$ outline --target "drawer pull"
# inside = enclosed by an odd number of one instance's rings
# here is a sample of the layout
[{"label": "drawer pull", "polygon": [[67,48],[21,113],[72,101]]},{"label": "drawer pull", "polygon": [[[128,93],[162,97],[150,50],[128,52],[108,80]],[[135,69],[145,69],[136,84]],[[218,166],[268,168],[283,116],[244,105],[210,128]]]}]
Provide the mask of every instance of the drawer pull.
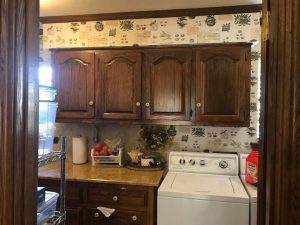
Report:
[{"label": "drawer pull", "polygon": [[124,191],[128,189],[124,186],[122,186],[121,189],[122,190]]},{"label": "drawer pull", "polygon": [[139,107],[141,105],[140,102],[136,102],[136,106]]},{"label": "drawer pull", "polygon": [[145,104],[146,107],[149,107],[150,105],[149,101],[148,103],[147,101]]},{"label": "drawer pull", "polygon": [[89,101],[89,105],[92,106],[94,105],[94,102],[93,101]]},{"label": "drawer pull", "polygon": [[94,212],[94,217],[97,218],[101,215],[97,212],[95,214]]},{"label": "drawer pull", "polygon": [[113,196],[113,200],[115,203],[118,199],[118,197],[117,196]]},{"label": "drawer pull", "polygon": [[137,216],[134,215],[132,218],[133,221],[137,221]]}]

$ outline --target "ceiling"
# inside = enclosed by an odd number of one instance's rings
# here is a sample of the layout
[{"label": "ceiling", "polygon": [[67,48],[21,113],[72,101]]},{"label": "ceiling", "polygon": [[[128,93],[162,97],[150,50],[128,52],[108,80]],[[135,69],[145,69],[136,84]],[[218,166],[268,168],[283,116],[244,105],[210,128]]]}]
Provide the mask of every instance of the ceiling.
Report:
[{"label": "ceiling", "polygon": [[40,15],[43,16],[79,15],[90,14],[101,14],[106,13],[125,12],[144,11],[159,10],[176,9],[197,8],[218,7],[225,6],[246,5],[257,4],[261,4],[263,0],[40,0]]}]

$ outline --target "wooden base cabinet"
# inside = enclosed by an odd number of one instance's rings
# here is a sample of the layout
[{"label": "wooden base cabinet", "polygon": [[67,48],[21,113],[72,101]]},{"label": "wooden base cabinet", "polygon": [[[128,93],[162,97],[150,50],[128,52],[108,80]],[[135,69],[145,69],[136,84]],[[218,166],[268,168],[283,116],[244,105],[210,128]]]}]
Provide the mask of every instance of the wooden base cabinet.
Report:
[{"label": "wooden base cabinet", "polygon": [[84,211],[82,207],[68,207],[66,210],[66,215],[67,221],[66,219],[65,225],[80,225],[84,224],[83,217],[83,215]]},{"label": "wooden base cabinet", "polygon": [[[95,183],[75,182],[67,181],[66,198],[66,225],[156,225],[156,207],[157,187],[129,185],[109,184]],[[50,191],[55,191],[59,190],[59,180],[53,180],[39,179],[39,186],[43,186]],[[97,209],[97,207],[104,207],[116,210],[109,217],[105,217],[102,212]]]}]

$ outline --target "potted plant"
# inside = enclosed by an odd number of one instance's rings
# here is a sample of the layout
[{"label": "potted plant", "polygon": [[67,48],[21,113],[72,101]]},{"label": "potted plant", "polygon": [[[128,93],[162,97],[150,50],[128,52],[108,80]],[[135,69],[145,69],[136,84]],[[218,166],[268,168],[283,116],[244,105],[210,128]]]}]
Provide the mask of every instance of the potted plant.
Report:
[{"label": "potted plant", "polygon": [[141,162],[142,166],[147,165],[153,165],[156,161],[160,161],[159,151],[164,149],[173,139],[176,134],[176,130],[174,126],[170,126],[168,129],[167,127],[158,125],[159,126],[142,126],[140,132],[140,136],[139,140],[143,146],[144,155],[143,156]]}]

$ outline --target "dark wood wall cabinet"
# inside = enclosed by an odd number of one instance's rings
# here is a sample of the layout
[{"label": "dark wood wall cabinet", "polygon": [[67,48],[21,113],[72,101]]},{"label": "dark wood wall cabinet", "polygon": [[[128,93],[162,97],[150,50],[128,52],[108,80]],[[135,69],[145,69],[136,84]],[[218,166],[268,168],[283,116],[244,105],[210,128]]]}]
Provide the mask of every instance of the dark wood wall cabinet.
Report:
[{"label": "dark wood wall cabinet", "polygon": [[[125,185],[113,184],[91,183],[77,182],[67,181],[66,190],[66,225],[156,225],[156,187],[147,186]],[[51,180],[39,179],[39,186],[44,186],[50,191],[59,191],[59,180]],[[106,217],[96,208],[103,207],[115,209],[115,212],[108,217]]]},{"label": "dark wood wall cabinet", "polygon": [[94,118],[94,105],[95,99],[94,95],[95,65],[95,53],[92,51],[59,51],[54,53],[52,58],[55,76],[53,78],[54,84],[57,89],[57,98],[59,105],[57,113],[57,118]]},{"label": "dark wood wall cabinet", "polygon": [[191,73],[192,51],[189,49],[173,49],[169,50],[161,49],[156,50],[150,50],[144,53],[144,62],[143,67],[144,71],[143,84],[143,118],[152,120],[155,119],[186,120],[190,120],[190,93]]},{"label": "dark wood wall cabinet", "polygon": [[96,81],[95,85],[96,89],[96,105],[98,106],[96,109],[96,118],[119,119],[141,119],[141,53],[136,51],[96,51],[96,75],[95,77]]},{"label": "dark wood wall cabinet", "polygon": [[57,88],[59,105],[57,118],[58,122],[75,122],[98,123],[102,122],[160,124],[189,125],[243,126],[249,126],[250,120],[250,78],[251,62],[250,55],[251,43],[225,43],[205,45],[174,47],[131,48],[93,49],[84,50],[72,49],[53,49],[54,82]]},{"label": "dark wood wall cabinet", "polygon": [[228,123],[237,124],[243,126],[249,126],[250,114],[250,72],[251,68],[250,61],[250,51],[248,47],[232,46],[231,48],[218,46],[220,47],[204,47],[196,51],[196,79],[195,98],[195,120],[200,122],[203,121],[210,123]]}]

